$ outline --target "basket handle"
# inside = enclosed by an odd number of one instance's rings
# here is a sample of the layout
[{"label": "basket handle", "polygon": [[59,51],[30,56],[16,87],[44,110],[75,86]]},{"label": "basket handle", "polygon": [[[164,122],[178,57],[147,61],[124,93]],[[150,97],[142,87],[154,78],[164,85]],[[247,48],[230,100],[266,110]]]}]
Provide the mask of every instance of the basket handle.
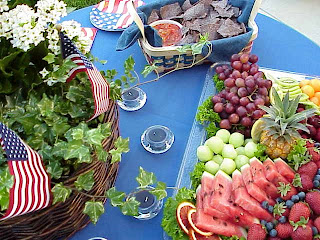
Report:
[{"label": "basket handle", "polygon": [[132,0],[131,0],[127,3],[128,11],[129,13],[137,25],[141,33],[144,40],[145,40],[145,38],[144,25],[135,8],[134,4]]},{"label": "basket handle", "polygon": [[255,2],[252,8],[251,15],[250,13],[249,21],[253,21],[252,22],[254,21],[260,7],[262,0],[255,0]]}]

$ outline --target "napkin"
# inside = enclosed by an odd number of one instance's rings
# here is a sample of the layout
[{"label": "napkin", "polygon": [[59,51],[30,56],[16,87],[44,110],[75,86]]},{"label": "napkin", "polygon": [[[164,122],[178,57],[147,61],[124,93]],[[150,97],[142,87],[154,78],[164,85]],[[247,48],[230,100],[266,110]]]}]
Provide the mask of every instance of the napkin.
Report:
[{"label": "napkin", "polygon": [[[213,62],[224,61],[228,61],[231,55],[234,53],[240,52],[249,42],[253,31],[251,28],[247,27],[247,33],[241,34],[237,36],[229,38],[220,39],[211,41],[213,50],[208,59]],[[151,13],[152,9],[160,9],[163,5],[171,4],[177,2],[182,6],[185,0],[157,0],[153,2],[145,5],[138,8],[137,11],[144,24],[146,38],[151,45],[155,47],[162,47],[162,41],[160,37],[157,33],[153,28],[146,24],[148,18]],[[136,24],[134,23],[129,27],[123,31],[117,43],[116,50],[121,51],[126,49],[131,46],[142,36]],[[254,4],[255,0],[229,0],[229,3],[234,6],[240,8],[242,12],[240,16],[237,18],[238,22],[243,23],[247,26],[248,21],[252,8]],[[208,52],[208,48],[204,47],[202,51],[202,55],[206,55]],[[193,4],[199,0],[191,0],[190,2]]]}]

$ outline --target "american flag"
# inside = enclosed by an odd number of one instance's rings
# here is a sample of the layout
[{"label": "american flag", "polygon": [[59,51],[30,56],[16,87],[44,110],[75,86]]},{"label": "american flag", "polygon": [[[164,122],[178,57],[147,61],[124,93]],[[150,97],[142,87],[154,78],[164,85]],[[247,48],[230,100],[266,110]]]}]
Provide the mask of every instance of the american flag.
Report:
[{"label": "american flag", "polygon": [[[132,24],[133,20],[127,9],[127,4],[132,0],[106,0],[101,2],[94,7],[90,13],[90,19],[94,26],[98,27],[100,29],[108,31],[118,31],[122,30]],[[145,3],[141,0],[133,0],[135,7],[139,7]]]},{"label": "american flag", "polygon": [[109,85],[101,74],[96,68],[80,51],[68,37],[61,32],[60,33],[62,53],[63,58],[70,59],[78,66],[74,68],[69,72],[69,76],[67,82],[71,81],[77,73],[82,72],[86,72],[88,76],[91,83],[93,96],[94,97],[95,107],[94,113],[88,121],[93,119],[103,113],[107,111],[109,103]]},{"label": "american flag", "polygon": [[4,217],[0,219],[3,220],[35,211],[47,207],[51,202],[51,193],[50,178],[46,172],[41,157],[37,152],[33,150],[25,143],[15,133],[0,122],[0,137],[1,145],[5,153],[8,163],[10,174],[14,176],[14,184],[9,193],[10,197],[9,202],[9,206]]}]

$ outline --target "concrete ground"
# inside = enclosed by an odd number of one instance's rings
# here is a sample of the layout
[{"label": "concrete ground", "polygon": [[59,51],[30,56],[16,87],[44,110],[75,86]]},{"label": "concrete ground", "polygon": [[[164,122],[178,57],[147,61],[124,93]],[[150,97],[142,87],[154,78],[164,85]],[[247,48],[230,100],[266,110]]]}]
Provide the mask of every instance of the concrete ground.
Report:
[{"label": "concrete ground", "polygon": [[298,31],[307,37],[320,46],[320,0],[262,0],[259,12],[263,14],[267,15],[289,26]]}]

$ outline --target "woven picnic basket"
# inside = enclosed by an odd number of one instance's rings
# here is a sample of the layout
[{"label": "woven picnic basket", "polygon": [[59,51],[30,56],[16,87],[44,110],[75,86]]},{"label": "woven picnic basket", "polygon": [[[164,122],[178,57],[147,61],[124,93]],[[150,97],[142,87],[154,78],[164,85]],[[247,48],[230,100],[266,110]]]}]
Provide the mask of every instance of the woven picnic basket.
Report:
[{"label": "woven picnic basket", "polygon": [[[209,62],[208,60],[204,59],[204,56],[200,54],[192,55],[191,49],[184,54],[182,54],[177,50],[179,46],[157,47],[151,46],[145,37],[143,37],[138,39],[138,43],[148,63],[151,64],[156,61],[157,71],[160,73],[169,71],[175,68],[181,68],[191,66],[194,62],[198,62],[197,65]],[[261,0],[255,0],[249,19],[248,23],[248,27],[253,29],[252,35],[247,45],[242,49],[240,53],[250,53],[252,48],[253,42],[258,36],[258,27],[254,20],[257,14],[259,8],[261,4]],[[143,24],[141,20],[137,14],[129,10],[132,15],[135,15],[134,19],[141,32],[144,32]],[[144,36],[144,33],[141,34]]]},{"label": "woven picnic basket", "polygon": [[[82,212],[86,201],[93,199],[81,193],[73,191],[70,197],[64,202],[57,203],[42,210],[5,220],[0,222],[0,240],[6,240],[23,239],[25,240],[30,239],[34,240],[39,239],[43,240],[66,239],[70,237],[78,231],[86,226],[90,221],[88,216]],[[64,186],[74,187],[73,184],[79,175],[86,173],[94,169],[94,176],[95,184],[88,194],[98,196],[103,196],[106,190],[113,186],[118,172],[118,163],[111,164],[111,157],[109,156],[106,162],[98,161],[94,153],[92,164],[83,164],[69,177],[63,181]],[[107,122],[111,123],[111,135],[102,141],[104,149],[108,151],[114,147],[114,142],[119,136],[119,121],[118,108],[116,102],[110,101],[108,110],[104,115],[103,122]],[[106,198],[97,197],[95,200],[106,202]]]}]

